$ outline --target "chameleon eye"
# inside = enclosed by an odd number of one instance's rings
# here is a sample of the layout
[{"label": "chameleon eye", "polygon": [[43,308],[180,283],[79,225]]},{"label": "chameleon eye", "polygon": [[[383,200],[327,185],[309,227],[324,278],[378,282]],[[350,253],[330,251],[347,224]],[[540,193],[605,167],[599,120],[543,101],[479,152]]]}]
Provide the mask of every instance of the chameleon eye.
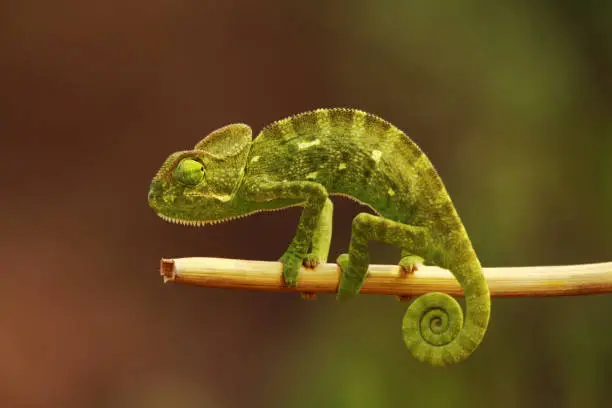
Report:
[{"label": "chameleon eye", "polygon": [[186,158],[180,161],[176,167],[173,172],[173,177],[180,182],[184,184],[189,186],[193,186],[198,184],[202,181],[204,173],[204,166],[198,161],[191,159]]}]

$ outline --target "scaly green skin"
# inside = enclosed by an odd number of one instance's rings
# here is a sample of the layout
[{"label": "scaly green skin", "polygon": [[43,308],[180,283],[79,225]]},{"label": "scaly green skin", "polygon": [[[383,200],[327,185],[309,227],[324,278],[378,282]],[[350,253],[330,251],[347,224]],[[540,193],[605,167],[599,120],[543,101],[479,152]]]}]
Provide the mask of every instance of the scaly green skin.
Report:
[{"label": "scaly green skin", "polygon": [[208,135],[191,150],[172,154],[157,173],[150,186],[149,203],[158,215],[170,221],[195,225],[224,221],[262,211],[269,211],[298,205],[304,207],[294,238],[281,258],[286,285],[295,286],[301,264],[311,267],[327,260],[331,236],[332,205],[329,195],[345,195],[372,208],[377,215],[361,212],[353,220],[349,252],[340,256],[337,261],[343,271],[338,292],[338,299],[350,299],[359,293],[369,265],[368,243],[375,240],[402,248],[401,266],[410,271],[421,259],[451,271],[463,288],[467,303],[466,320],[456,300],[443,293],[429,293],[416,299],[409,308],[403,320],[404,341],[417,359],[438,366],[459,362],[469,356],[481,342],[487,328],[490,315],[490,295],[479,262],[467,234],[439,176],[426,156],[402,131],[380,118],[358,110],[338,108],[307,112],[272,123],[253,140],[250,127],[243,124],[228,125]]}]

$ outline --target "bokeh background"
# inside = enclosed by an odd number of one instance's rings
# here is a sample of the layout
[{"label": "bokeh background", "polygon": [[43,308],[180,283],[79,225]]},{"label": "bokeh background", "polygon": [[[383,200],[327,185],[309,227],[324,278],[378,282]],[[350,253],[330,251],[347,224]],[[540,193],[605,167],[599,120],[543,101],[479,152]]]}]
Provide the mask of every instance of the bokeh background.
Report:
[{"label": "bokeh background", "polygon": [[[535,299],[494,299],[490,331],[473,357],[456,366],[438,370],[415,361],[404,347],[399,328],[406,305],[390,297],[364,296],[341,308],[330,295],[308,303],[295,295],[246,292],[162,284],[157,270],[160,257],[203,256],[274,260],[281,255],[293,234],[300,210],[260,215],[199,230],[165,223],[146,206],[149,181],[169,153],[188,148],[213,129],[238,120],[257,128],[290,114],[318,107],[351,106],[378,114],[406,131],[427,153],[440,172],[485,266],[549,265],[609,261],[612,254],[612,1],[467,1],[460,2],[372,1],[242,1],[138,0],[76,1],[8,0],[0,3],[0,126],[1,142],[0,255],[3,277],[0,287],[0,407],[340,407],[609,407],[612,378],[612,295]],[[357,204],[337,198],[331,260],[348,247],[350,219],[361,210]],[[372,259],[375,263],[397,263],[396,250],[374,245]]]}]

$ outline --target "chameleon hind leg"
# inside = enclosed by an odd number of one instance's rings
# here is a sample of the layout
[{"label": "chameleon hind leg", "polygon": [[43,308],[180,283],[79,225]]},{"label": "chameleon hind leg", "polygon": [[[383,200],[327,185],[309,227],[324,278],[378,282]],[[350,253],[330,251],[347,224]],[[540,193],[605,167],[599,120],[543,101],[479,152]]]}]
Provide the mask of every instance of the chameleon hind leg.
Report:
[{"label": "chameleon hind leg", "polygon": [[[414,254],[410,251],[402,248],[401,258],[398,264],[400,268],[400,276],[405,277],[412,274],[418,270],[419,265],[423,265],[424,259],[419,256]],[[406,295],[396,295],[397,300],[402,301],[408,301],[413,297]]]},{"label": "chameleon hind leg", "polygon": [[[319,256],[323,255],[326,259],[331,237],[331,226],[328,232],[318,233],[321,226],[321,215],[326,214],[322,219],[328,218],[331,225],[331,213],[333,209],[326,190],[323,185],[315,182],[303,181],[286,181],[284,182],[264,182],[260,184],[254,183],[248,191],[249,199],[258,202],[270,202],[276,200],[295,200],[302,203],[304,208],[300,217],[294,238],[280,259],[283,264],[283,276],[285,284],[291,287],[297,286],[297,278],[301,265],[306,262],[311,262]],[[308,257],[308,251],[312,247],[316,252]]]},{"label": "chameleon hind leg", "polygon": [[353,219],[349,253],[338,256],[337,263],[341,266],[342,274],[337,296],[339,300],[350,299],[358,294],[365,279],[369,263],[369,250],[368,245],[370,241],[377,241],[393,245],[404,249],[403,255],[413,257],[418,254],[413,260],[423,258],[427,251],[429,240],[429,235],[425,227],[415,226],[401,223],[366,213],[360,213]]}]

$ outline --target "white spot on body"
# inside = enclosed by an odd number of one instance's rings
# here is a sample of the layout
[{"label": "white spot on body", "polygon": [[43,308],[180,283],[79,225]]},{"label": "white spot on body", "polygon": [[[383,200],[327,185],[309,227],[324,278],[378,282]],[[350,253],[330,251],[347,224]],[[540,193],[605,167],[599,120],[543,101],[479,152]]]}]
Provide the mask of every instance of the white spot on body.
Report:
[{"label": "white spot on body", "polygon": [[314,139],[316,140],[305,142],[299,142],[298,145],[298,149],[300,149],[300,150],[309,148],[313,146],[319,145],[322,142],[318,139]]},{"label": "white spot on body", "polygon": [[226,194],[224,195],[213,195],[211,196],[222,202],[227,202],[231,200],[232,196],[233,195]]},{"label": "white spot on body", "polygon": [[260,157],[261,156],[255,156],[249,161],[252,163],[254,163],[258,161]]},{"label": "white spot on body", "polygon": [[395,191],[393,189],[389,188],[387,193],[388,193],[389,196],[393,196],[395,195]]},{"label": "white spot on body", "polygon": [[347,164],[345,163],[341,163],[338,165],[338,169],[341,170],[343,170],[347,168]]},{"label": "white spot on body", "polygon": [[373,150],[371,155],[372,159],[376,162],[380,162],[379,161],[382,155],[382,152],[379,150]]}]

